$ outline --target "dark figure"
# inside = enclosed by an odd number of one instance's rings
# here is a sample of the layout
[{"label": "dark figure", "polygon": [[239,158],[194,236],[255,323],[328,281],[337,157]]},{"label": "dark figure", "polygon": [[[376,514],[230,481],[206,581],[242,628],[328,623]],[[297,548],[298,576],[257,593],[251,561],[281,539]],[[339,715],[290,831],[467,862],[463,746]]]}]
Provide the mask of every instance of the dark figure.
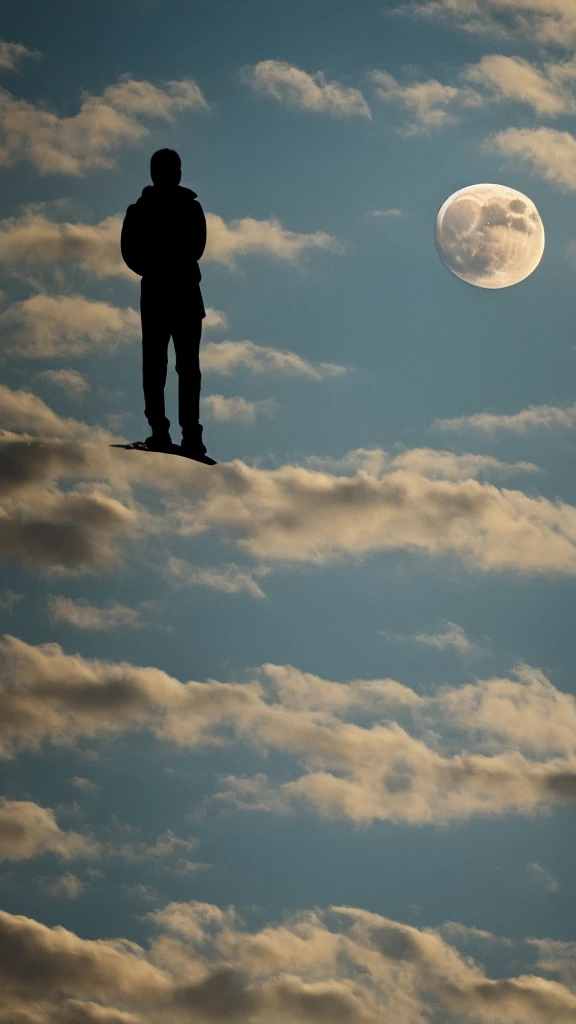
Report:
[{"label": "dark figure", "polygon": [[206,315],[200,287],[201,274],[198,264],[206,245],[206,223],[203,210],[192,190],[181,186],[181,160],[175,150],[163,149],[155,152],[151,158],[150,169],[153,185],[146,186],[137,202],[128,207],[121,234],[121,251],[125,263],[141,277],[141,309],[145,412],[152,434],[146,441],[147,447],[157,451],[171,451],[170,423],[165,414],[164,388],[166,383],[169,340],[173,337],[178,378],[178,413],[182,436],[182,453],[196,459],[205,455],[199,412],[201,378],[199,352],[203,319]]}]

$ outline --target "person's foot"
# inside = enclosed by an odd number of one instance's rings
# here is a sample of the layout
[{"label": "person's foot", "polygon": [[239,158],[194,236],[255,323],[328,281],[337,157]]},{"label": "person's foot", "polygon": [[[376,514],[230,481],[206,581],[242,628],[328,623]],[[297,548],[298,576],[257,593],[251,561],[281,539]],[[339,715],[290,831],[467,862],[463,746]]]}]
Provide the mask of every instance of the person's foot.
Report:
[{"label": "person's foot", "polygon": [[216,461],[212,459],[207,455],[207,451],[204,445],[193,445],[183,442],[180,448],[181,455],[196,461],[201,462],[207,465],[215,465]]},{"label": "person's foot", "polygon": [[164,452],[171,452],[173,448],[173,444],[169,432],[153,432],[153,434],[145,440],[146,447],[151,451]]}]

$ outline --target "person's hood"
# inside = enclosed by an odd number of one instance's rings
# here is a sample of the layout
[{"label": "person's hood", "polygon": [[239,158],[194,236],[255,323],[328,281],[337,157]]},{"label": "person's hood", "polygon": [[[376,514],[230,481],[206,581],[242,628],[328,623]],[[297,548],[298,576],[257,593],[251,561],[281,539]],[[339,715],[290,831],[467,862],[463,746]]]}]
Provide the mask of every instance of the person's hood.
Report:
[{"label": "person's hood", "polygon": [[162,201],[175,198],[182,199],[193,200],[197,198],[197,193],[190,189],[180,185],[175,186],[173,185],[164,186],[154,185],[148,185],[143,188],[141,196],[136,202],[140,203],[143,201],[146,203],[151,202]]}]

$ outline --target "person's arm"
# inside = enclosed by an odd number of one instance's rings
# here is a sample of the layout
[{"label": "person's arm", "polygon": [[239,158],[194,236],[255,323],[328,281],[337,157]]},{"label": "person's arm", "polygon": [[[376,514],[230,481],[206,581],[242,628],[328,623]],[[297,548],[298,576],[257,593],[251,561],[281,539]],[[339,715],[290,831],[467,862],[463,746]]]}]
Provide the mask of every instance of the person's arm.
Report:
[{"label": "person's arm", "polygon": [[192,224],[192,241],[193,257],[196,261],[200,260],[205,250],[207,235],[206,221],[203,209],[200,203],[195,199],[192,204],[193,217]]},{"label": "person's arm", "polygon": [[141,227],[137,210],[135,204],[131,204],[128,208],[123,224],[121,234],[121,251],[122,257],[127,266],[135,273],[142,277],[144,270],[143,266],[142,237]]}]

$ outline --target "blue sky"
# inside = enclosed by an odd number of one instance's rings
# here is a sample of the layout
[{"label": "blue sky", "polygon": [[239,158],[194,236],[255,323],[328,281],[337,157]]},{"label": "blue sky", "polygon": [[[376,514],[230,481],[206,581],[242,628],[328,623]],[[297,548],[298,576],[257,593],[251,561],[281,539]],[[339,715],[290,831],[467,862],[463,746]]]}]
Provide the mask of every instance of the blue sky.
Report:
[{"label": "blue sky", "polygon": [[[415,3],[207,2],[23,3],[5,13],[0,51],[0,311],[1,633],[0,925],[14,955],[2,972],[1,1020],[40,1024],[158,1024],[165,1020],[382,1020],[568,1021],[575,1007],[573,847],[576,782],[573,615],[576,530],[573,292],[576,269],[575,17],[571,0],[419,0]],[[140,379],[138,280],[120,261],[119,232],[126,209],[148,182],[151,152],[174,147],[209,219],[202,287],[208,312],[201,349],[204,438],[218,466],[112,450],[109,442],[145,436]],[[544,223],[547,245],[537,271],[515,286],[495,291],[466,284],[444,267],[433,244],[436,212],[452,192],[479,181],[509,185],[533,199]],[[168,416],[176,423],[173,355],[167,390]]]}]

